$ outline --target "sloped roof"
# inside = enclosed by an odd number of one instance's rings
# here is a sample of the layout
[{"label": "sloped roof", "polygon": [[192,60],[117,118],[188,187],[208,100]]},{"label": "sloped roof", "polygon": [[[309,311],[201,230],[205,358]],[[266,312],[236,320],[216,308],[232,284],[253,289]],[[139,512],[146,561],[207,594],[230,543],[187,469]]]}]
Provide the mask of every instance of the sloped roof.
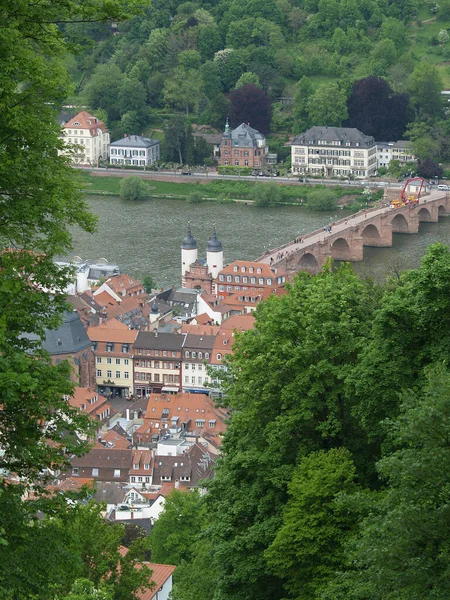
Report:
[{"label": "sloped roof", "polygon": [[314,126],[294,138],[292,145],[306,144],[307,145],[316,145],[320,139],[329,142],[339,142],[341,146],[346,146],[348,142],[351,147],[370,147],[376,144],[373,137],[365,134],[355,128],[318,126]]},{"label": "sloped roof", "polygon": [[133,344],[135,341],[139,331],[126,329],[114,329],[97,326],[95,327],[90,327],[87,331],[90,341],[101,342],[126,343]]},{"label": "sloped roof", "polygon": [[252,148],[257,146],[258,140],[262,140],[265,141],[265,136],[255,129],[251,127],[246,123],[242,123],[238,127],[231,131],[231,137],[233,141],[233,145],[235,145],[238,147],[248,147]]},{"label": "sloped roof", "polygon": [[145,148],[160,144],[159,140],[152,139],[137,135],[129,135],[111,143],[110,146],[117,147],[141,148]]},{"label": "sloped roof", "polygon": [[67,129],[84,129],[82,130],[89,129],[91,137],[97,134],[96,130],[99,129],[106,133],[107,129],[104,123],[86,111],[81,111],[66,123],[65,122],[64,128]]},{"label": "sloped roof", "polygon": [[137,336],[135,344],[135,348],[144,349],[157,349],[173,351],[181,351],[185,339],[185,335],[172,333],[163,333],[140,331]]},{"label": "sloped roof", "polygon": [[84,328],[81,320],[76,311],[71,312],[65,311],[63,317],[63,323],[56,329],[46,331],[46,336],[42,345],[45,350],[54,355],[63,354],[73,354],[91,346],[90,340]]}]

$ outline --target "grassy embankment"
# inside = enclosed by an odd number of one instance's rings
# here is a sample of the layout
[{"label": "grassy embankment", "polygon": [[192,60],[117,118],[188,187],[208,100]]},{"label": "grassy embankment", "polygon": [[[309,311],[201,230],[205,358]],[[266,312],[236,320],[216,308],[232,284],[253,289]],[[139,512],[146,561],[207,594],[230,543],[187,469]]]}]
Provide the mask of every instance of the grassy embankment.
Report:
[{"label": "grassy embankment", "polygon": [[[157,180],[144,179],[145,184],[150,188],[150,197],[157,198],[163,198],[184,200],[190,195],[196,193],[200,194],[204,201],[237,202],[244,200],[251,202],[254,198],[255,190],[270,185],[266,183],[256,183],[251,181],[217,180],[204,183],[184,182],[177,183]],[[292,204],[301,206],[308,203],[308,196],[311,192],[326,189],[334,192],[337,202],[341,197],[349,195],[356,196],[361,194],[362,189],[356,188],[337,187],[304,185],[290,185],[276,184],[282,191],[281,204]],[[87,194],[98,195],[119,195],[121,177],[115,176],[94,176],[86,172],[80,172],[79,177]]]}]

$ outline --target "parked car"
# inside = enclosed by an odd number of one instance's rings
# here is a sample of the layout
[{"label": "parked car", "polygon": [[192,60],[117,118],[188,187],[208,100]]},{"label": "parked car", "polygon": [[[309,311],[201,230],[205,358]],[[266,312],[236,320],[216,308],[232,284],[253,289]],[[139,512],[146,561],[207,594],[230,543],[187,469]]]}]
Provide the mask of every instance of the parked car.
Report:
[{"label": "parked car", "polygon": [[192,173],[191,171],[183,171],[181,174],[185,176],[189,176],[193,174]]},{"label": "parked car", "polygon": [[439,184],[441,185],[438,185],[438,190],[443,190],[448,191],[450,189],[448,185],[443,184]]}]

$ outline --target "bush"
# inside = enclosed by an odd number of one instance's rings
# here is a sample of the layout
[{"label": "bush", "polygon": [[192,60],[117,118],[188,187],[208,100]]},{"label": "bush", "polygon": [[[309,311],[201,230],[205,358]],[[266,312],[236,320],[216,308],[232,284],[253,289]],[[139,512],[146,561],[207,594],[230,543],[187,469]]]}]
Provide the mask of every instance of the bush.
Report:
[{"label": "bush", "polygon": [[125,178],[120,181],[120,198],[128,200],[143,200],[149,198],[150,194],[147,186],[141,178],[137,176],[130,176]]},{"label": "bush", "polygon": [[186,198],[189,203],[201,203],[203,200],[203,196],[198,192],[194,192],[190,194]]},{"label": "bush", "polygon": [[284,197],[283,189],[275,183],[269,184],[257,184],[252,191],[251,196],[252,199],[255,200],[255,205],[259,207],[265,207],[274,206],[283,201]]},{"label": "bush", "polygon": [[319,191],[314,191],[308,194],[307,199],[307,206],[314,210],[323,211],[327,211],[336,208],[337,204],[337,197],[335,193],[331,190],[321,190]]}]

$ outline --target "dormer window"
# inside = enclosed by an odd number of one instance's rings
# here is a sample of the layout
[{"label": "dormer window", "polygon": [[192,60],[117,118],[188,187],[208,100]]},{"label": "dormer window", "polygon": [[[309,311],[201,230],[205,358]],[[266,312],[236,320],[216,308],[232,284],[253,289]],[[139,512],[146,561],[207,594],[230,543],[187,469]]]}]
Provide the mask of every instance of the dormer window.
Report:
[{"label": "dormer window", "polygon": [[234,272],[236,272],[238,271],[238,266],[234,266],[234,270],[233,268]]},{"label": "dormer window", "polygon": [[139,464],[137,463],[136,462],[133,466],[134,470],[138,470],[139,468]]},{"label": "dormer window", "polygon": [[114,350],[114,343],[110,342],[107,342],[106,345],[106,351],[109,352],[113,352]]}]

